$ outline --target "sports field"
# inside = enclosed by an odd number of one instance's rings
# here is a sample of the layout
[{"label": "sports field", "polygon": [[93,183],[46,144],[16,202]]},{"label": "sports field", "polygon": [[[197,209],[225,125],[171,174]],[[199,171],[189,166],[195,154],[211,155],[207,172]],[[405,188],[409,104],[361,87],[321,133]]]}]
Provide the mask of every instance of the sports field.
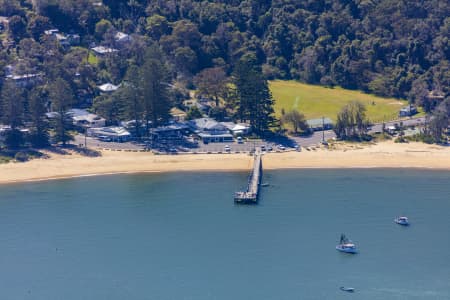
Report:
[{"label": "sports field", "polygon": [[365,104],[367,109],[367,116],[371,122],[380,122],[397,119],[400,108],[407,105],[407,101],[391,98],[383,98],[357,91],[348,90],[337,87],[331,88],[301,83],[294,81],[282,81],[279,80],[270,82],[270,86],[273,96],[276,101],[275,107],[276,115],[280,117],[283,107],[286,112],[295,109],[306,115],[307,119],[327,117],[335,121],[338,113],[344,105],[353,100],[357,100]]}]

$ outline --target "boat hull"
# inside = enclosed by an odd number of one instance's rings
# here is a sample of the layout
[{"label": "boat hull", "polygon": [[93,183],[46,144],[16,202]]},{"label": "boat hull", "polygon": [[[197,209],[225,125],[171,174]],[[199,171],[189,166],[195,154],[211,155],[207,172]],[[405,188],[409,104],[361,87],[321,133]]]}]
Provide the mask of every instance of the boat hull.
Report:
[{"label": "boat hull", "polygon": [[357,252],[356,248],[351,248],[343,247],[339,245],[337,245],[336,247],[336,251],[337,250],[341,252],[353,254],[356,254]]},{"label": "boat hull", "polygon": [[350,293],[354,292],[354,288],[348,287],[340,287],[341,290],[347,292],[352,292]]},{"label": "boat hull", "polygon": [[394,219],[394,222],[398,224],[399,225],[405,226],[409,226],[410,225],[408,221],[398,220],[400,219]]}]

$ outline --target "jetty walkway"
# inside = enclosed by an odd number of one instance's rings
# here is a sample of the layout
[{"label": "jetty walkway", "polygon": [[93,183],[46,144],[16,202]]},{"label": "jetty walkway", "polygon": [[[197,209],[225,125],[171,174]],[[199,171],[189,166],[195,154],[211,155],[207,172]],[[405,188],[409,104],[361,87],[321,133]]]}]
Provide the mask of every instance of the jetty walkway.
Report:
[{"label": "jetty walkway", "polygon": [[253,169],[250,175],[248,183],[247,190],[245,191],[236,192],[234,198],[235,203],[244,204],[256,204],[258,200],[260,186],[261,182],[262,174],[262,153],[255,153],[254,160]]}]

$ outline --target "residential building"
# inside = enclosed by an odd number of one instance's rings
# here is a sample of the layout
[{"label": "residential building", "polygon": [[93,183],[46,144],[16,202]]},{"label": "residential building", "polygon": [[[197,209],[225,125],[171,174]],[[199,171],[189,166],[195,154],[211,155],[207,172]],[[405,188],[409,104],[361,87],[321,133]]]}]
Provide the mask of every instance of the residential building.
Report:
[{"label": "residential building", "polygon": [[111,54],[117,52],[118,52],[118,50],[113,48],[110,48],[102,46],[97,46],[90,49],[94,52],[95,55],[102,57],[100,56],[106,56],[104,55]]},{"label": "residential building", "polygon": [[70,34],[66,35],[62,33],[60,33],[58,29],[52,29],[44,31],[44,34],[48,36],[52,36],[64,47],[69,47],[77,45],[80,43],[80,36],[77,34]]},{"label": "residential building", "polygon": [[229,133],[228,128],[224,125],[212,119],[208,118],[200,118],[193,120],[189,121],[188,124],[192,131],[199,136],[201,140],[205,143],[216,142],[233,142],[233,135]]},{"label": "residential building", "polygon": [[87,111],[83,109],[72,109],[68,111],[75,125],[87,128],[95,128],[104,127],[106,123],[105,119],[95,114],[90,113]]},{"label": "residential building", "polygon": [[98,88],[102,94],[108,94],[112,93],[117,90],[120,86],[121,85],[115,85],[111,83],[108,83],[98,86]]},{"label": "residential building", "polygon": [[89,128],[87,130],[87,135],[91,137],[94,137],[99,138],[105,140],[109,140],[113,142],[125,142],[130,140],[131,139],[131,135],[124,127],[110,126],[111,127]]},{"label": "residential building", "polygon": [[171,115],[174,120],[178,122],[183,122],[185,119],[187,115],[187,113],[182,110],[181,110],[177,108],[172,108],[170,112]]},{"label": "residential building", "polygon": [[408,105],[408,106],[401,108],[399,112],[399,117],[407,117],[412,116],[418,113],[418,112],[416,107],[412,105]]},{"label": "residential building", "polygon": [[168,140],[172,141],[175,140],[181,140],[186,132],[188,132],[189,128],[190,127],[185,124],[181,123],[175,123],[168,125],[150,129],[150,133],[152,137],[153,140],[161,141]]},{"label": "residential building", "polygon": [[231,122],[221,122],[233,135],[234,136],[242,136],[247,135],[250,133],[251,129],[250,125],[243,123],[238,123],[238,124]]},{"label": "residential building", "polygon": [[115,42],[120,45],[123,45],[128,43],[131,42],[132,39],[131,36],[125,33],[121,32],[117,32],[114,37]]},{"label": "residential building", "polygon": [[6,78],[8,80],[12,80],[16,85],[16,86],[24,88],[33,86],[41,82],[42,80],[43,74],[41,73],[31,73],[33,74],[13,75],[7,75]]}]

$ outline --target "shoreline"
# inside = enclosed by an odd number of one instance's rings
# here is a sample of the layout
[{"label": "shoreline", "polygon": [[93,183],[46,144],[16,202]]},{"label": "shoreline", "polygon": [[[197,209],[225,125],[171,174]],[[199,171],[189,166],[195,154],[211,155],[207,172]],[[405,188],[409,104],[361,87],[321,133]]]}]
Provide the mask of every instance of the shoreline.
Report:
[{"label": "shoreline", "polygon": [[[253,161],[252,157],[247,154],[193,154],[171,155],[154,155],[147,152],[124,152],[102,151],[102,156],[94,158],[84,157],[77,154],[63,155],[49,153],[50,159],[37,159],[22,163],[0,164],[0,185],[6,184],[55,180],[100,176],[127,174],[190,172],[250,172]],[[298,152],[268,153],[263,155],[263,165],[265,170],[302,169],[420,169],[450,171],[450,147],[430,145],[420,143],[398,144],[389,141],[371,145],[351,144],[338,144],[329,149],[305,150]]]}]

